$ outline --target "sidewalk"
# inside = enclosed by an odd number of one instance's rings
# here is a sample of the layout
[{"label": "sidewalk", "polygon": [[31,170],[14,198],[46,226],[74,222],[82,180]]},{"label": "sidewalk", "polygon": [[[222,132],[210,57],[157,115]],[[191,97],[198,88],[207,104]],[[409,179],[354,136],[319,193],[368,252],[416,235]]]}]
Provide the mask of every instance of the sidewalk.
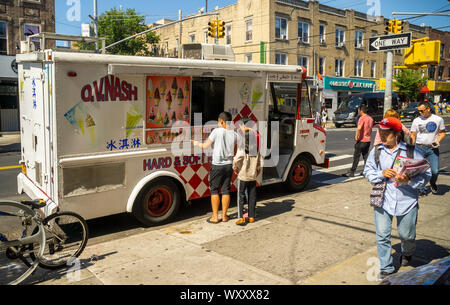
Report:
[{"label": "sidewalk", "polygon": [[0,135],[0,153],[19,152],[20,152],[21,146],[21,139],[20,132],[1,132]]},{"label": "sidewalk", "polygon": [[[121,239],[88,246],[81,257],[81,270],[50,272],[39,269],[27,283],[50,285],[92,285],[130,284],[163,285],[319,285],[327,284],[348,285],[377,285],[375,279],[378,272],[373,216],[373,209],[368,206],[370,186],[365,179],[313,189],[302,193],[278,196],[280,186],[275,186],[259,196],[265,198],[257,204],[257,222],[244,227],[236,226],[233,221],[212,226],[206,222],[207,217],[150,231]],[[450,192],[450,178],[447,172],[439,177],[441,195],[430,195],[420,200],[420,210],[417,228],[417,251],[412,264],[416,267],[449,255],[450,243]],[[398,267],[400,241],[394,224],[392,239],[394,259]],[[413,267],[402,267],[399,272],[407,271]],[[237,212],[235,207],[229,214]]]}]

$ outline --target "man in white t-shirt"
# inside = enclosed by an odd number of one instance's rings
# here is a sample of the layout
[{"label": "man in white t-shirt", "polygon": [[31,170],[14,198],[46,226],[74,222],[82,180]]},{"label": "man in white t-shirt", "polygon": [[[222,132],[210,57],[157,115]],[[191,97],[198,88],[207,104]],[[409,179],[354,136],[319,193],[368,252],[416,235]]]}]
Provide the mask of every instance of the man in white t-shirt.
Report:
[{"label": "man in white t-shirt", "polygon": [[[438,178],[439,168],[439,149],[441,141],[445,138],[446,134],[444,120],[440,117],[432,114],[430,106],[428,102],[423,102],[419,104],[418,109],[420,116],[414,120],[411,128],[412,136],[411,134],[412,142],[416,147],[429,162],[432,170],[432,177],[430,181],[431,190],[434,195],[439,191],[436,184]],[[426,189],[419,190],[421,195],[426,194]]]},{"label": "man in white t-shirt", "polygon": [[[210,171],[210,178],[211,202],[213,214],[212,218],[208,219],[208,223],[216,224],[229,221],[229,217],[227,213],[230,203],[231,198],[230,193],[231,182],[233,173],[233,159],[237,151],[239,137],[237,133],[233,130],[231,125],[232,121],[232,116],[229,112],[224,112],[219,115],[218,122],[219,128],[214,129],[205,143],[193,141],[193,145],[205,149],[214,145],[212,163],[212,167]],[[222,220],[218,219],[218,215],[220,204],[220,190],[222,195]]]}]

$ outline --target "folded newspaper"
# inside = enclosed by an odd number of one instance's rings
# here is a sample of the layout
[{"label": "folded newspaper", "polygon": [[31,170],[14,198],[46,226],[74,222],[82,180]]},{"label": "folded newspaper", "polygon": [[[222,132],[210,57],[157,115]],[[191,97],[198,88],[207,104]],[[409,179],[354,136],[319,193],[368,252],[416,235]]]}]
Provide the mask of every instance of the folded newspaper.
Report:
[{"label": "folded newspaper", "polygon": [[[411,179],[427,171],[431,167],[429,163],[426,159],[412,159],[400,156],[398,156],[394,165],[393,169],[401,176],[405,174]],[[398,187],[404,184],[398,182],[394,186]]]}]

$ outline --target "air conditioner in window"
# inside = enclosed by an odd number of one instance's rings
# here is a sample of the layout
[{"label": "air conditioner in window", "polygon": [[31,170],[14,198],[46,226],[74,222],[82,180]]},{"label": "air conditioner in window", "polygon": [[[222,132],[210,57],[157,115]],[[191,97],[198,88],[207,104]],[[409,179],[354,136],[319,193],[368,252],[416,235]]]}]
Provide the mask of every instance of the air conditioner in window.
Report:
[{"label": "air conditioner in window", "polygon": [[325,44],[325,38],[320,38],[320,44]]},{"label": "air conditioner in window", "polygon": [[363,44],[357,44],[357,48],[362,49],[363,48]]},{"label": "air conditioner in window", "polygon": [[339,42],[337,45],[337,47],[344,47],[345,46],[345,42]]},{"label": "air conditioner in window", "polygon": [[284,40],[286,40],[287,36],[286,38],[286,35],[281,35],[281,39]]}]

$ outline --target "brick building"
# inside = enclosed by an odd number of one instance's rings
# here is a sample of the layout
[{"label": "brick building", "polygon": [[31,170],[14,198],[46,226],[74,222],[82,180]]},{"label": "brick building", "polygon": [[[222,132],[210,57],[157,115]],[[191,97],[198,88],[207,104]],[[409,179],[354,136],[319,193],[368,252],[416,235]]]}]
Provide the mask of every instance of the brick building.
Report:
[{"label": "brick building", "polygon": [[[344,10],[321,4],[317,1],[287,0],[238,0],[235,4],[218,9],[219,19],[225,21],[225,39],[215,39],[208,37],[208,22],[216,18],[211,16],[189,20],[156,31],[161,39],[160,44],[156,51],[159,56],[178,57],[180,44],[189,43],[208,43],[231,44],[237,61],[259,63],[301,65],[308,69],[308,77],[311,87],[316,89],[315,93],[317,98],[323,93],[322,102],[326,102],[331,117],[342,99],[351,93],[362,92],[358,88],[366,88],[377,89],[376,80],[382,79],[385,73],[386,57],[385,52],[369,53],[368,48],[369,37],[384,35],[384,17],[377,20],[363,13],[349,9]],[[404,31],[413,33],[413,39],[425,37],[428,29],[405,22]],[[403,64],[403,51],[395,52],[394,65]],[[350,85],[336,88],[330,85],[335,83]],[[353,86],[357,82],[364,83],[364,86]],[[325,81],[319,81],[319,72]]]},{"label": "brick building", "polygon": [[[20,42],[26,39],[26,35],[36,34],[40,32],[55,32],[55,0],[0,0],[0,131],[12,131],[19,130],[18,109],[18,103],[17,72],[15,68],[14,60],[16,54],[20,53]],[[52,45],[47,46],[52,48]]]}]

